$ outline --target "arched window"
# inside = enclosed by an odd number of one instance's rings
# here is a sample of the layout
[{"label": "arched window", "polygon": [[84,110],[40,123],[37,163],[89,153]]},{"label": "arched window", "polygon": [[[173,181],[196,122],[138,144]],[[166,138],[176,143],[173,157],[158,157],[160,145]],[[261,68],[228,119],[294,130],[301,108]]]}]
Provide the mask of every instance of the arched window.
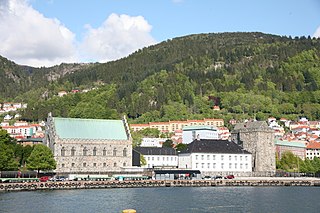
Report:
[{"label": "arched window", "polygon": [[66,151],[64,146],[63,148],[62,146],[61,152],[61,156],[65,156],[65,151]]},{"label": "arched window", "polygon": [[103,156],[106,156],[107,151],[105,147],[103,150]]},{"label": "arched window", "polygon": [[96,156],[97,149],[95,148],[97,147],[94,147],[93,152],[93,156]]},{"label": "arched window", "polygon": [[127,148],[124,148],[123,151],[123,156],[126,157],[127,155]]},{"label": "arched window", "polygon": [[114,164],[114,167],[118,166],[117,165],[116,161]]},{"label": "arched window", "polygon": [[117,154],[117,149],[115,147],[113,150],[113,156],[116,156]]},{"label": "arched window", "polygon": [[123,165],[124,168],[126,166],[126,162],[124,162]]},{"label": "arched window", "polygon": [[83,152],[83,156],[86,156],[87,155],[87,151],[88,151],[86,147],[84,147]]},{"label": "arched window", "polygon": [[75,147],[72,147],[71,152],[71,156],[74,156],[75,154]]}]

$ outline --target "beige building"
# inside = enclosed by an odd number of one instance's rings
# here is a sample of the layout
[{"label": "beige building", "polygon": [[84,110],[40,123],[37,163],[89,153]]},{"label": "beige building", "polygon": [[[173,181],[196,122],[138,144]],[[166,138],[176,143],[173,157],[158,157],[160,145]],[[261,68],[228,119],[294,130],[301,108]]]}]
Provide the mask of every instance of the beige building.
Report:
[{"label": "beige building", "polygon": [[108,173],[121,171],[121,168],[132,166],[132,140],[127,123],[125,118],[121,120],[84,119],[72,118],[61,118],[53,117],[49,114],[46,127],[45,143],[52,149],[57,165],[56,172],[66,174],[76,174]]},{"label": "beige building", "polygon": [[177,130],[181,130],[186,126],[206,126],[217,127],[224,126],[224,120],[222,119],[204,119],[202,120],[194,120],[178,121],[158,122],[151,122],[147,124],[131,124],[130,127],[133,131],[137,131],[142,130],[148,128],[155,128],[162,132],[174,132]]}]

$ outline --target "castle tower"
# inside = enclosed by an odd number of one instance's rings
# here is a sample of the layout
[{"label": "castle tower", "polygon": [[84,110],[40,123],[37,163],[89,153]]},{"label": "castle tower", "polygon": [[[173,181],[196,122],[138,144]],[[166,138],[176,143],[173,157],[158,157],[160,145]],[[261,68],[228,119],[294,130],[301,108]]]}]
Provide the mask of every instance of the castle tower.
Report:
[{"label": "castle tower", "polygon": [[243,147],[243,149],[252,153],[252,161],[253,171],[257,175],[263,175],[274,174],[276,170],[275,152],[274,135],[274,131],[268,127],[267,123],[263,121],[255,121],[253,122],[249,122],[237,124],[234,129],[231,133],[231,140]]}]

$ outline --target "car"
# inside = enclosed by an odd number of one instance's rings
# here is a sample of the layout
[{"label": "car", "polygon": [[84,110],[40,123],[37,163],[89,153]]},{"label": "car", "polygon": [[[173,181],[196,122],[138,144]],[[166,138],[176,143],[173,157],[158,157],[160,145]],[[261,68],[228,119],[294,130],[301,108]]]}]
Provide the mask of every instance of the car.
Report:
[{"label": "car", "polygon": [[50,181],[64,181],[67,179],[63,176],[57,176],[50,178]]},{"label": "car", "polygon": [[218,175],[217,175],[213,177],[214,180],[218,179],[222,179],[222,176]]},{"label": "car", "polygon": [[233,175],[228,175],[224,178],[227,179],[234,179],[236,177]]},{"label": "car", "polygon": [[47,176],[43,176],[39,178],[40,182],[46,182],[52,177]]},{"label": "car", "polygon": [[206,180],[211,180],[211,176],[205,176],[201,179]]}]

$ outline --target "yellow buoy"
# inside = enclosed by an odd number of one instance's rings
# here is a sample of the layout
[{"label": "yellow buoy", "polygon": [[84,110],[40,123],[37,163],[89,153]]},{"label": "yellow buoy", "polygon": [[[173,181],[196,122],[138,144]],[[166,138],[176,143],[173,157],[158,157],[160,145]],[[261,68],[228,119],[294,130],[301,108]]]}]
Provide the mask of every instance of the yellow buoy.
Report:
[{"label": "yellow buoy", "polygon": [[136,213],[136,210],[132,209],[125,209],[127,210],[123,210],[122,213]]}]

